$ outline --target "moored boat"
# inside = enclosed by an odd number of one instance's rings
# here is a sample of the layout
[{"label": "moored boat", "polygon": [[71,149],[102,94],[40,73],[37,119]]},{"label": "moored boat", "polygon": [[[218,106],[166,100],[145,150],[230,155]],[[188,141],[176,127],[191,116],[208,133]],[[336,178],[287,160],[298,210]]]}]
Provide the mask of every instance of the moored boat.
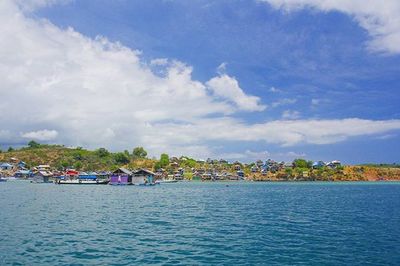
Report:
[{"label": "moored boat", "polygon": [[83,185],[102,185],[107,184],[109,183],[109,179],[101,178],[98,177],[104,177],[104,175],[99,175],[95,172],[88,173],[84,172],[79,172],[73,169],[68,169],[65,173],[65,175],[61,176],[58,177],[55,182],[57,184],[62,184]]},{"label": "moored boat", "polygon": [[75,185],[104,185],[109,183],[109,180],[84,180],[80,179],[66,180],[58,179],[56,182],[56,184],[61,184],[68,185],[66,184]]},{"label": "moored boat", "polygon": [[169,179],[162,179],[164,180],[159,180],[155,181],[156,184],[160,184],[171,183],[177,183],[178,181],[179,180]]}]

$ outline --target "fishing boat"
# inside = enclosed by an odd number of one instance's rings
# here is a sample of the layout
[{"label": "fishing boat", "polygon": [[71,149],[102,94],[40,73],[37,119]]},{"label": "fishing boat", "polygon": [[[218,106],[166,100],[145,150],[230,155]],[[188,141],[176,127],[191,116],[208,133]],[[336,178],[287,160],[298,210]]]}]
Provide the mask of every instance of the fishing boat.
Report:
[{"label": "fishing boat", "polygon": [[56,184],[60,184],[67,185],[67,184],[74,185],[105,185],[109,183],[109,180],[88,180],[78,179],[68,180],[58,179],[56,182]]},{"label": "fishing boat", "polygon": [[164,184],[173,183],[177,183],[178,181],[179,180],[169,179],[162,179],[164,180],[159,180],[155,181],[155,184]]},{"label": "fishing boat", "polygon": [[101,185],[108,184],[110,180],[106,179],[99,179],[97,173],[87,173],[83,172],[78,175],[74,175],[78,178],[73,178],[69,175],[64,176],[60,176],[56,181],[55,183],[58,184],[87,185]]}]

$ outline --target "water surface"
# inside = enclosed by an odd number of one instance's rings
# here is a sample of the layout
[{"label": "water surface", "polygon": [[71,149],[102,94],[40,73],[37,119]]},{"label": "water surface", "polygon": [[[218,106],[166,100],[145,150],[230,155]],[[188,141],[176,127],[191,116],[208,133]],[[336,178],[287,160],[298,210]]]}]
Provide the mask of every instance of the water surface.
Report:
[{"label": "water surface", "polygon": [[0,265],[119,265],[142,264],[225,265],[241,264],[254,265],[291,265],[295,264],[312,265],[400,265],[400,183],[187,183],[165,184],[153,187],[76,186],[72,185],[34,184],[21,181],[0,183]]}]

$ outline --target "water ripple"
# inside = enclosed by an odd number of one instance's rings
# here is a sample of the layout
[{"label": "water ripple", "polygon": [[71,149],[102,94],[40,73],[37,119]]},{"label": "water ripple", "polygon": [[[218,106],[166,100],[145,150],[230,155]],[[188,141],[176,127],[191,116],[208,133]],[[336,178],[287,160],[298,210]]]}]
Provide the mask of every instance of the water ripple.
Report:
[{"label": "water ripple", "polygon": [[0,265],[121,265],[142,264],[165,265],[235,265],[239,264],[254,265],[365,265],[400,265],[400,184],[343,183],[232,183],[227,188],[224,183],[176,183],[149,188],[137,187],[36,185],[22,182],[8,182],[0,184],[0,200],[2,207],[0,214]]}]

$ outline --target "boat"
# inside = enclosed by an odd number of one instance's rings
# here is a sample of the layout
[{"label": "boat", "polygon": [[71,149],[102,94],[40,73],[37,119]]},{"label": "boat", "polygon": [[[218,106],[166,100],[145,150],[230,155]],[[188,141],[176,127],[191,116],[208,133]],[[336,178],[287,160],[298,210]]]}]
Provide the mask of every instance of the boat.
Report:
[{"label": "boat", "polygon": [[178,181],[179,180],[169,179],[165,179],[163,180],[159,180],[155,181],[156,184],[160,184],[171,183],[177,183]]},{"label": "boat", "polygon": [[102,185],[107,184],[109,183],[109,179],[99,179],[99,175],[98,174],[94,172],[90,173],[82,172],[80,173],[77,171],[69,169],[65,174],[64,176],[60,176],[56,179],[55,183],[57,184],[61,184],[82,185]]},{"label": "boat", "polygon": [[0,176],[0,182],[6,182],[7,180],[8,179],[1,178]]},{"label": "boat", "polygon": [[93,180],[83,179],[79,179],[67,180],[59,179],[54,183],[62,185],[60,184],[68,185],[66,184],[75,185],[104,185],[109,183],[109,180]]}]

